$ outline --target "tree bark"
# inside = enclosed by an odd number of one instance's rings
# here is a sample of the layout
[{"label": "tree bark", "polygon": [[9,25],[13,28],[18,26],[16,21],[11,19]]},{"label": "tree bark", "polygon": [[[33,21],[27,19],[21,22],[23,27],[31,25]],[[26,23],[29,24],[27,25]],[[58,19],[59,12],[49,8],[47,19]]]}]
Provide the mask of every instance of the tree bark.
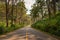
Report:
[{"label": "tree bark", "polygon": [[7,3],[7,0],[5,0],[6,10],[6,27],[8,27],[8,14],[9,10],[8,6],[9,4],[9,0],[8,1]]},{"label": "tree bark", "polygon": [[49,20],[51,17],[51,12],[50,7],[49,3],[50,5],[50,0],[46,0],[47,5],[48,9]]},{"label": "tree bark", "polygon": [[11,25],[13,25],[13,12],[14,4],[14,0],[12,0],[12,5],[11,16]]},{"label": "tree bark", "polygon": [[53,8],[54,17],[56,14],[56,0],[52,0]]}]

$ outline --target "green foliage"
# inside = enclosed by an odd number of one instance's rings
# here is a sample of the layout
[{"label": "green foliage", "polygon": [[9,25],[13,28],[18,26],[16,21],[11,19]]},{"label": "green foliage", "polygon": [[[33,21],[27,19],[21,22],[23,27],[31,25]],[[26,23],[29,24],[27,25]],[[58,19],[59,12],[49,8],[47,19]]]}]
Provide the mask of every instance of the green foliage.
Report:
[{"label": "green foliage", "polygon": [[60,36],[60,15],[58,15],[54,18],[49,19],[41,20],[33,24],[32,27],[37,29],[40,30],[47,32],[51,34],[53,34],[57,36]]},{"label": "green foliage", "polygon": [[5,31],[5,27],[2,25],[0,25],[0,34],[3,34]]},{"label": "green foliage", "polygon": [[14,24],[8,27],[6,27],[4,23],[0,23],[0,34],[3,34],[8,32],[13,31],[15,30],[23,27],[23,24],[19,24],[18,26],[18,24],[16,25]]},{"label": "green foliage", "polygon": [[31,14],[32,18],[40,17],[39,16],[39,12],[38,14],[39,10],[39,6],[36,6],[36,4],[34,4],[32,9],[31,10]]}]

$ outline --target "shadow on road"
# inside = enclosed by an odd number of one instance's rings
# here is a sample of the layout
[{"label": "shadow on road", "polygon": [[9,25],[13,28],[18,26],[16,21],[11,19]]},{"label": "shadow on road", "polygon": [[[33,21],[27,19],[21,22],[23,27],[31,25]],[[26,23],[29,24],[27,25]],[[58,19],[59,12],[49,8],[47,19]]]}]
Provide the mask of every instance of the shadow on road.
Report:
[{"label": "shadow on road", "polygon": [[[31,27],[30,25],[25,27],[14,31],[5,35],[2,35],[0,38],[0,40],[27,40],[26,38],[28,38],[28,40],[55,40],[59,40],[57,39],[52,37],[42,32],[40,32],[32,28]],[[27,37],[25,36],[27,35]],[[27,33],[27,34],[26,34],[26,33]]]}]

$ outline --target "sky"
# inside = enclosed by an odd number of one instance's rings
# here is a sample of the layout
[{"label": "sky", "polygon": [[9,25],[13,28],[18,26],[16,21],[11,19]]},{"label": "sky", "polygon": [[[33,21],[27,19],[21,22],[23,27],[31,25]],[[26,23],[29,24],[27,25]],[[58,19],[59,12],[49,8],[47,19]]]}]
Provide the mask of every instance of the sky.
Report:
[{"label": "sky", "polygon": [[27,9],[28,9],[27,14],[30,14],[31,7],[35,2],[35,0],[23,0],[25,1],[25,5]]}]

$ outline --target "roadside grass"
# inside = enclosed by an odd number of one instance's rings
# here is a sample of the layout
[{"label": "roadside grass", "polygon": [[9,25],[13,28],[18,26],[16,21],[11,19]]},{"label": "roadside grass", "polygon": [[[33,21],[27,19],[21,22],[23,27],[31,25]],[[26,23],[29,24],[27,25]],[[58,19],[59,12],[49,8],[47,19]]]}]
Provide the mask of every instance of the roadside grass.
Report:
[{"label": "roadside grass", "polygon": [[1,22],[0,25],[0,35],[13,31],[20,28],[24,27],[24,24],[16,24],[10,25],[7,27],[6,28],[6,24]]}]

